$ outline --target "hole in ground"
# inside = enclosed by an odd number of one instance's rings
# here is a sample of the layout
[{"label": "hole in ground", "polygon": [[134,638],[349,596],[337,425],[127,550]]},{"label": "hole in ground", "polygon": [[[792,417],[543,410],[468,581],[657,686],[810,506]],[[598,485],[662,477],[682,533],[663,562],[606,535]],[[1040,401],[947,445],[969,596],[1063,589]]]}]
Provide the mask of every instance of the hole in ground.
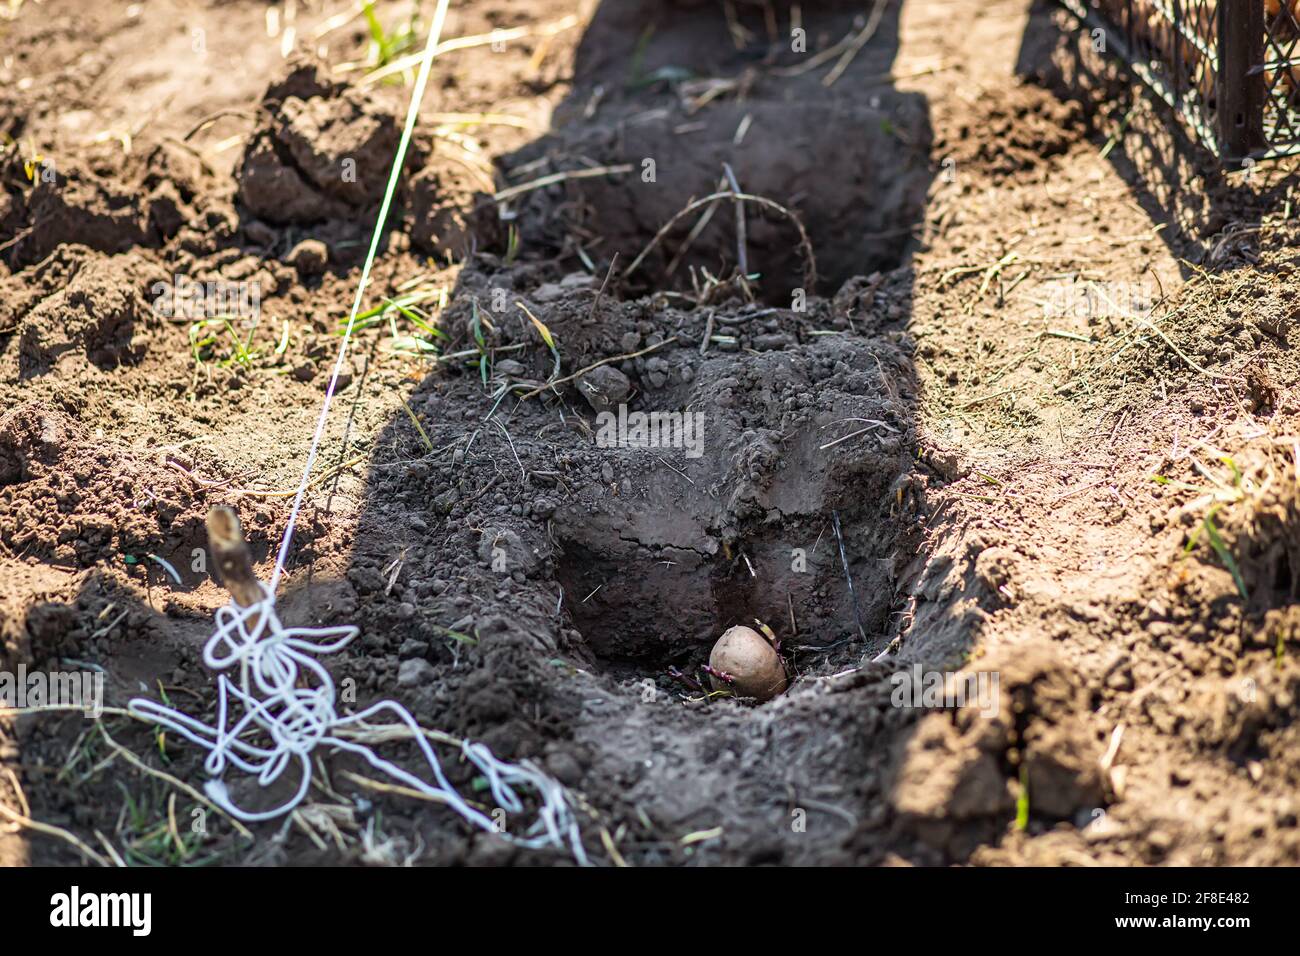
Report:
[{"label": "hole in ground", "polygon": [[[565,605],[596,666],[619,679],[661,677],[671,666],[690,673],[706,662],[713,644],[728,627],[762,621],[774,630],[785,654],[842,645],[864,651],[829,518],[791,520],[725,545],[720,536],[694,521],[686,506],[655,511],[638,510],[633,525],[613,534],[607,522],[557,522],[556,535],[562,551],[556,572],[566,597]],[[889,556],[897,544],[885,525],[853,521],[842,515],[846,555],[853,577],[864,634],[884,642],[894,601]]]},{"label": "hole in ground", "polygon": [[[694,200],[720,191],[724,163],[731,167],[743,192],[779,202],[803,222],[815,254],[818,289],[835,288],[851,276],[893,269],[905,258],[930,179],[927,150],[900,139],[893,125],[898,109],[832,102],[820,104],[757,103],[719,107],[695,120],[699,128],[688,137],[673,133],[680,116],[623,128],[583,127],[563,132],[560,144],[542,141],[535,148],[588,157],[609,165],[632,164],[633,174],[571,181],[554,194],[532,193],[518,211],[517,224],[526,247],[561,248],[576,235],[607,261],[617,251],[621,268],[627,268],[665,225]],[[719,279],[732,275],[739,258],[735,203],[721,200],[682,217],[666,232],[625,285],[628,293],[699,287],[706,271]],[[806,287],[805,260],[797,227],[781,213],[748,202],[744,204],[746,269],[757,275],[762,298],[771,304],[790,304],[793,289]],[[759,146],[738,149],[733,138],[742,121]],[[834,150],[825,148],[826,130],[844,131]]]},{"label": "hole in ground", "polygon": [[[724,167],[729,166],[741,191],[775,201],[798,216],[808,232],[817,260],[818,288],[825,293],[854,276],[889,270],[903,262],[922,216],[932,175],[930,153],[932,135],[924,98],[888,85],[898,45],[897,8],[892,4],[845,74],[829,84],[823,69],[809,68],[807,55],[768,38],[763,14],[752,8],[736,12],[752,32],[753,46],[738,50],[722,4],[700,4],[685,10],[670,4],[605,0],[597,11],[576,56],[573,89],[555,112],[556,129],[503,160],[508,184],[548,173],[627,165],[631,172],[576,179],[530,192],[506,206],[527,254],[583,251],[588,260],[607,264],[617,252],[620,269],[626,270],[664,226],[691,202],[727,188]],[[631,295],[664,290],[690,291],[703,281],[701,269],[720,279],[730,276],[740,260],[735,203],[724,201],[693,211],[675,223],[622,288]],[[792,290],[806,287],[798,230],[783,216],[746,202],[745,269],[760,276],[758,292],[770,305],[790,305]],[[807,12],[809,33],[838,37],[860,29],[861,4],[830,2]]]}]

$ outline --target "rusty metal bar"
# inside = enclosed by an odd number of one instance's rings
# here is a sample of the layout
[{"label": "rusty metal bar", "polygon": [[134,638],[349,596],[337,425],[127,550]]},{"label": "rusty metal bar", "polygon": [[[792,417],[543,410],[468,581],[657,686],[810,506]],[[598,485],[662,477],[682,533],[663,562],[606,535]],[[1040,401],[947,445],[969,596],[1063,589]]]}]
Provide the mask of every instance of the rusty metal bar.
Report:
[{"label": "rusty metal bar", "polygon": [[1217,25],[1219,37],[1219,61],[1216,79],[1217,114],[1216,121],[1220,155],[1227,161],[1239,162],[1266,147],[1263,123],[1265,96],[1265,78],[1258,68],[1264,61],[1264,12],[1262,0],[1218,0]]}]

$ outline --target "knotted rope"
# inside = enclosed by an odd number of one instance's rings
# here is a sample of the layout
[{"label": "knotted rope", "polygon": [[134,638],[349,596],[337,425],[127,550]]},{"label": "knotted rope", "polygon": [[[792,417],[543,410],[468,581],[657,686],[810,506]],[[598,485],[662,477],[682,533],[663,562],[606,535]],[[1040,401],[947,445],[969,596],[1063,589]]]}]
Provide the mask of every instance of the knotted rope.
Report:
[{"label": "knotted rope", "polygon": [[[312,775],[310,756],[320,745],[353,753],[390,777],[447,806],[471,824],[528,848],[567,847],[580,862],[586,862],[578,826],[564,788],[528,762],[513,764],[498,760],[485,745],[461,741],[461,754],[481,771],[497,807],[511,815],[525,812],[519,788],[532,788],[539,802],[536,820],[522,837],[503,832],[499,823],[463,799],[448,781],[430,741],[413,716],[402,705],[387,699],[353,714],[339,715],[335,682],[317,658],[343,650],[360,632],[355,626],[311,628],[283,626],[276,612],[273,593],[263,584],[264,600],[246,608],[232,602],[216,611],[217,628],[204,646],[203,662],[219,676],[216,724],[211,726],[183,712],[146,698],[133,699],[128,706],[133,716],[162,725],[209,752],[204,766],[211,779],[204,785],[208,797],[225,812],[245,822],[267,821],[293,811],[307,795]],[[222,778],[230,765],[255,777],[262,787],[272,786],[294,765],[300,770],[296,792],[271,809],[254,811],[235,805]],[[405,728],[427,762],[434,782],[427,781],[378,756],[363,740],[367,737],[389,739],[398,728]],[[384,713],[396,718],[396,722],[370,723]]]}]

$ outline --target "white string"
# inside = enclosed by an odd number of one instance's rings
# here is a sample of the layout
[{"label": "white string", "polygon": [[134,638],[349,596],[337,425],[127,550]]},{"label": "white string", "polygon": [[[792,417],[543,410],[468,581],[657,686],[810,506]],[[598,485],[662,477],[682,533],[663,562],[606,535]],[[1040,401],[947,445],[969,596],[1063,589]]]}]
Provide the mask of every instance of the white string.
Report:
[{"label": "white string", "polygon": [[[321,745],[357,754],[377,770],[448,806],[469,823],[526,847],[567,847],[580,864],[588,863],[565,789],[530,763],[512,764],[499,761],[485,745],[462,741],[461,754],[481,771],[498,808],[514,815],[526,810],[517,788],[532,788],[539,802],[536,820],[521,838],[501,831],[495,821],[465,801],[448,782],[430,742],[413,716],[401,705],[388,699],[349,716],[338,715],[334,681],[315,657],[340,651],[360,633],[354,625],[324,628],[283,628],[275,610],[275,593],[284,571],[298,517],[321,443],[330,408],[415,123],[445,19],[449,0],[439,0],[360,280],[271,577],[261,602],[246,608],[233,603],[216,611],[217,628],[204,647],[204,663],[218,674],[218,709],[215,727],[150,699],[134,698],[127,707],[133,715],[166,727],[209,752],[204,766],[211,779],[204,785],[208,797],[226,812],[247,823],[270,820],[292,811],[307,795],[312,776],[311,753]],[[300,769],[297,792],[272,809],[252,812],[235,805],[222,778],[229,764],[256,777],[263,788],[276,783],[292,765]],[[364,743],[338,736],[351,730],[358,736],[374,735],[404,727],[420,749],[434,777],[433,784],[380,757]],[[372,724],[367,721],[383,713],[394,715],[396,723]],[[223,673],[238,668],[238,681]]]},{"label": "white string", "polygon": [[323,436],[330,406],[334,396],[348,345],[363,299],[388,213],[404,161],[420,104],[424,95],[431,67],[443,26],[449,0],[439,0],[408,109],[404,127],[370,243],[362,274],[326,392],[305,465],[278,553],[270,584],[271,592],[275,592],[284,571],[299,513]]},{"label": "white string", "polygon": [[[519,838],[500,830],[499,823],[464,800],[446,778],[433,747],[413,716],[400,704],[387,699],[354,714],[338,715],[335,683],[317,657],[342,651],[360,632],[353,625],[319,628],[284,627],[277,616],[273,593],[263,584],[264,600],[248,608],[231,603],[216,611],[217,628],[204,646],[204,663],[219,675],[216,725],[211,725],[145,697],[131,700],[127,707],[134,716],[161,725],[209,752],[204,766],[211,779],[204,785],[208,797],[224,811],[245,822],[263,822],[292,811],[307,795],[312,773],[310,755],[319,745],[353,753],[392,778],[448,806],[469,823],[527,848],[568,848],[580,863],[587,863],[577,824],[564,788],[529,763],[511,764],[498,760],[485,745],[461,741],[461,754],[480,770],[497,807],[509,814],[522,814],[526,808],[518,788],[532,788],[539,802],[536,821]],[[269,810],[253,811],[235,805],[221,777],[230,765],[255,776],[262,788],[273,785],[293,766],[299,769],[297,792]],[[350,730],[358,736],[375,736],[404,726],[423,754],[434,779],[431,783],[378,756],[368,745],[339,735]],[[397,721],[375,724],[371,720],[387,712]]]}]

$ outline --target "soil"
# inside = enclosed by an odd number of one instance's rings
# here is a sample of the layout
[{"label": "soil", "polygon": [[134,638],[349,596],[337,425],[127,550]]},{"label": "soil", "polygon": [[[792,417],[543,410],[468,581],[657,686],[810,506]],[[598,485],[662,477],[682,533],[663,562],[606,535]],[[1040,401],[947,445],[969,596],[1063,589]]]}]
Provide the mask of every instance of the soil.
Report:
[{"label": "soil", "polygon": [[[1294,161],[1226,174],[1049,2],[848,3],[453,1],[445,38],[513,32],[439,56],[363,309],[415,293],[436,334],[394,309],[354,334],[279,601],[286,622],[359,625],[362,636],[327,666],[365,702],[398,699],[426,726],[485,743],[501,758],[532,760],[571,790],[593,861],[652,864],[1278,864],[1299,856],[1300,472]],[[353,297],[410,94],[410,74],[370,83],[369,34],[349,4],[44,2],[0,24],[0,661],[5,669],[102,669],[110,707],[147,693],[211,718],[216,701],[201,650],[227,594],[204,566],[204,515],[216,503],[238,508],[260,573],[269,577]],[[244,839],[217,816],[197,841],[176,833],[199,807],[191,795],[139,770],[80,714],[0,718],[0,801],[128,863],[552,864],[569,860],[472,830],[446,809],[355,784],[356,761],[324,754],[307,808]],[[710,690],[701,668],[722,631],[758,620],[774,631],[791,676],[789,691],[763,705]],[[897,707],[894,677],[913,668],[997,675],[992,706]],[[260,319],[229,328],[159,307],[178,278],[258,289]],[[600,413],[698,414],[701,450],[607,446]],[[127,717],[106,716],[107,733],[146,765],[200,787],[203,754]],[[88,858],[69,841],[16,826],[0,833],[0,863],[76,864]],[[1132,291],[1153,307],[1140,321],[1113,300]],[[685,206],[727,187],[757,200]],[[451,780],[473,795],[473,773],[448,754]],[[382,23],[402,23],[409,4],[378,3]],[[853,56],[824,53],[848,35],[867,38]],[[267,799],[231,779],[236,800]],[[807,48],[790,48],[795,15]]]}]

